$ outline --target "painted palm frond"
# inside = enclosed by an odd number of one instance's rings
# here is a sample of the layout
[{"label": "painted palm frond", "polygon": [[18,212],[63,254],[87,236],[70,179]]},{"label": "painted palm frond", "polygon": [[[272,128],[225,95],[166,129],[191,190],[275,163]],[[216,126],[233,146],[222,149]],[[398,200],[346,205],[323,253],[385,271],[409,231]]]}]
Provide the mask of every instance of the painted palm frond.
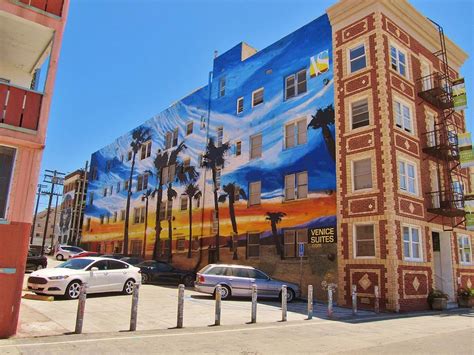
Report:
[{"label": "painted palm frond", "polygon": [[335,162],[335,141],[333,136],[328,126],[334,125],[335,121],[335,114],[333,105],[330,105],[323,109],[319,108],[314,116],[312,114],[312,119],[309,124],[307,128],[317,129],[321,129],[327,150],[331,157]]}]

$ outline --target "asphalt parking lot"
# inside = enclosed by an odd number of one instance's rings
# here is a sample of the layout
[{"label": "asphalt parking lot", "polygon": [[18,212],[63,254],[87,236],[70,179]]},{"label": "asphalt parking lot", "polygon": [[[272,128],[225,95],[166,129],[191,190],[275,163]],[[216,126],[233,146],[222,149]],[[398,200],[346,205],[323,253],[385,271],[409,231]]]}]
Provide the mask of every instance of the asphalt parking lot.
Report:
[{"label": "asphalt parking lot", "polygon": [[[51,335],[68,333],[74,331],[78,300],[56,299],[52,302],[45,301],[22,299],[22,306],[20,314],[20,321],[19,336],[25,337]],[[129,327],[132,297],[118,294],[88,295],[86,304],[83,331],[85,333],[113,332],[126,331]],[[137,330],[167,329],[176,327],[177,315],[177,286],[151,285],[141,285],[138,312]],[[214,323],[215,302],[212,296],[198,293],[189,288],[185,290],[184,311],[184,327],[207,327]],[[251,303],[249,298],[222,301],[221,325],[243,325],[250,321],[251,311]],[[257,323],[270,323],[279,321],[281,317],[281,306],[278,300],[259,300],[257,310]],[[305,319],[307,315],[307,302],[302,300],[288,304],[288,321],[301,320]],[[314,308],[314,318],[326,318],[327,309],[325,304],[315,303]],[[352,312],[348,309],[334,307],[334,318],[348,317]],[[370,312],[359,312],[360,316],[374,315]],[[58,262],[51,260],[48,267],[53,267]],[[26,273],[25,280],[29,277]]]}]

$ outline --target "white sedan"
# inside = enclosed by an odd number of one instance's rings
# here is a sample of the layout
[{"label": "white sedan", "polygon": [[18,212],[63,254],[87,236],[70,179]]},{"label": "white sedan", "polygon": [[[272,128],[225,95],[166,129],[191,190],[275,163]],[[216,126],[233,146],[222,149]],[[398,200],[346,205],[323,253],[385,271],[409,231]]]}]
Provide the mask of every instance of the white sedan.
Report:
[{"label": "white sedan", "polygon": [[82,257],[68,260],[54,268],[47,268],[33,272],[28,279],[27,285],[28,289],[38,294],[53,295],[63,295],[69,299],[77,299],[80,292],[80,288],[83,283],[87,283],[86,293],[121,292],[125,294],[133,294],[134,283],[141,283],[141,278],[140,269],[124,262],[108,258],[96,257]]}]

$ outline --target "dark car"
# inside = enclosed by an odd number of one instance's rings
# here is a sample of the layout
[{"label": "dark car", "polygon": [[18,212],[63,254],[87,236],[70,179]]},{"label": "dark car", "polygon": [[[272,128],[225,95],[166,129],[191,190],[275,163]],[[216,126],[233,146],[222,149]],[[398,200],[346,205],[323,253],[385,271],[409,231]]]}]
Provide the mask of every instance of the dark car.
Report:
[{"label": "dark car", "polygon": [[127,256],[123,254],[114,253],[112,254],[108,254],[100,255],[100,257],[116,259],[117,260],[119,260]]},{"label": "dark car", "polygon": [[29,271],[34,271],[42,269],[47,267],[47,260],[46,256],[42,256],[32,252],[33,251],[29,251],[28,253],[26,265],[26,270]]},{"label": "dark car", "polygon": [[136,257],[130,256],[132,257],[124,257],[120,259],[120,260],[132,265],[136,266],[136,265],[141,263],[145,260],[141,257]]},{"label": "dark car", "polygon": [[157,282],[155,283],[177,284],[181,283],[188,287],[194,286],[194,281],[196,277],[195,272],[182,270],[175,268],[171,265],[165,262],[150,260],[135,265],[141,269],[142,281],[143,284]]}]

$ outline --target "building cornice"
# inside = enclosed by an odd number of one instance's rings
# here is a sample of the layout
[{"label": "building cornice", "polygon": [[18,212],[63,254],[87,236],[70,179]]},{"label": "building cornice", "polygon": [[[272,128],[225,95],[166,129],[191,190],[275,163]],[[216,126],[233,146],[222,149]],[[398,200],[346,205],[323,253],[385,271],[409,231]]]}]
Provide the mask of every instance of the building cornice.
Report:
[{"label": "building cornice", "polygon": [[[348,0],[341,0],[326,10],[329,17],[332,27],[336,31],[350,24],[360,18],[374,12],[381,12],[386,15],[391,17],[395,21],[426,48],[433,52],[437,52],[440,48],[438,31],[433,24],[406,0],[364,0],[360,1]],[[446,45],[448,54],[449,65],[458,71],[468,57],[464,51],[451,40],[445,36]]]}]

